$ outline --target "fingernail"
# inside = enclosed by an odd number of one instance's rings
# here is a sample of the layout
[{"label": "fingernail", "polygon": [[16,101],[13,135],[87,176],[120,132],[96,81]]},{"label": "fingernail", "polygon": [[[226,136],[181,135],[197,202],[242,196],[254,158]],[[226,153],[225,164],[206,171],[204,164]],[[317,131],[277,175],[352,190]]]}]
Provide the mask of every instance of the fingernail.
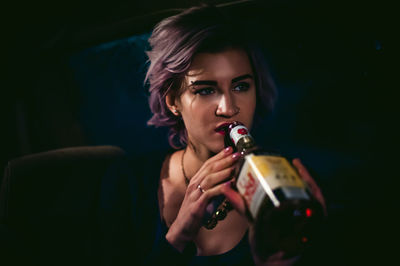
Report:
[{"label": "fingernail", "polygon": [[233,154],[232,157],[234,159],[238,159],[240,157],[240,153],[238,152],[237,152]]},{"label": "fingernail", "polygon": [[233,182],[232,180],[228,180],[230,181],[226,181],[224,184],[224,186],[232,188],[234,183]]},{"label": "fingernail", "polygon": [[224,151],[225,153],[229,153],[232,149],[232,147],[228,146],[230,147],[225,148]]}]

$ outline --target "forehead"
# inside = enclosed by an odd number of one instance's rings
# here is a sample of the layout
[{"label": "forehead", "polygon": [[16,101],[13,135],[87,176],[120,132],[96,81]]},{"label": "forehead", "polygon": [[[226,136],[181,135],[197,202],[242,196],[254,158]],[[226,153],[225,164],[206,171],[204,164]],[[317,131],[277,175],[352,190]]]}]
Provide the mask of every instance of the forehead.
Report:
[{"label": "forehead", "polygon": [[227,79],[231,80],[231,79],[245,74],[249,74],[253,75],[252,68],[247,54],[244,50],[240,49],[228,49],[221,52],[215,53],[200,53],[196,55],[193,59],[192,63],[187,73],[187,78],[190,80],[202,78],[213,79],[211,80]]}]

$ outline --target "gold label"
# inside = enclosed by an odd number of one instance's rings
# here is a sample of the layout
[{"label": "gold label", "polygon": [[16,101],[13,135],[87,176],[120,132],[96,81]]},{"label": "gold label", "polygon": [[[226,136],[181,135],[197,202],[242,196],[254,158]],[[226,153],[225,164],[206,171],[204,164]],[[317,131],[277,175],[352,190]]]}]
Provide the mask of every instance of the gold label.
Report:
[{"label": "gold label", "polygon": [[276,207],[280,204],[278,200],[274,195],[273,190],[282,187],[292,187],[305,188],[305,184],[298,174],[285,158],[276,156],[250,154],[245,157],[245,161],[238,177],[237,184],[238,190],[244,198],[250,211],[254,219],[257,216],[258,210],[267,195]]},{"label": "gold label", "polygon": [[260,177],[261,178],[265,179],[271,189],[275,189],[279,187],[288,186],[292,186],[296,187],[305,188],[305,184],[299,175],[285,158],[276,156],[258,155],[250,156],[249,160],[253,162],[252,164],[254,168],[258,170]]}]

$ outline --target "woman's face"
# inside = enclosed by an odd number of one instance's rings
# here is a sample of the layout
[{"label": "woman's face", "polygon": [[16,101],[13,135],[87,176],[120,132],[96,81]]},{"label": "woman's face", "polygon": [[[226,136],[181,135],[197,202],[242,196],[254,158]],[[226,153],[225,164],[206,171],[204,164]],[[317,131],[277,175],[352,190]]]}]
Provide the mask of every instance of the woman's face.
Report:
[{"label": "woman's face", "polygon": [[216,153],[224,148],[224,137],[222,133],[218,128],[225,123],[235,121],[240,121],[250,130],[256,106],[256,89],[253,71],[248,57],[245,51],[238,49],[229,49],[218,53],[200,53],[195,56],[193,60],[190,68],[184,80],[184,92],[176,99],[175,104],[178,108],[181,114],[188,133],[189,142],[193,144],[196,148],[207,149],[209,152]]}]

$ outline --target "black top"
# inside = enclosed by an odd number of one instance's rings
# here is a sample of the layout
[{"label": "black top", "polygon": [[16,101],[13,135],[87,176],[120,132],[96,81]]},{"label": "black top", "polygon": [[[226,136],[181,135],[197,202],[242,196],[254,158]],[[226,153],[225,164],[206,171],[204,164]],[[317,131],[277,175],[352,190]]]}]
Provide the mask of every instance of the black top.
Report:
[{"label": "black top", "polygon": [[113,165],[108,171],[102,182],[101,199],[99,211],[100,227],[102,234],[101,243],[103,252],[101,261],[106,265],[125,265],[130,262],[136,265],[160,265],[165,263],[175,265],[254,265],[250,251],[247,233],[235,248],[223,254],[212,256],[195,256],[195,248],[190,246],[182,253],[178,252],[165,239],[167,228],[160,216],[157,194],[162,163],[167,153],[158,154],[152,154],[138,158],[126,158]]}]

